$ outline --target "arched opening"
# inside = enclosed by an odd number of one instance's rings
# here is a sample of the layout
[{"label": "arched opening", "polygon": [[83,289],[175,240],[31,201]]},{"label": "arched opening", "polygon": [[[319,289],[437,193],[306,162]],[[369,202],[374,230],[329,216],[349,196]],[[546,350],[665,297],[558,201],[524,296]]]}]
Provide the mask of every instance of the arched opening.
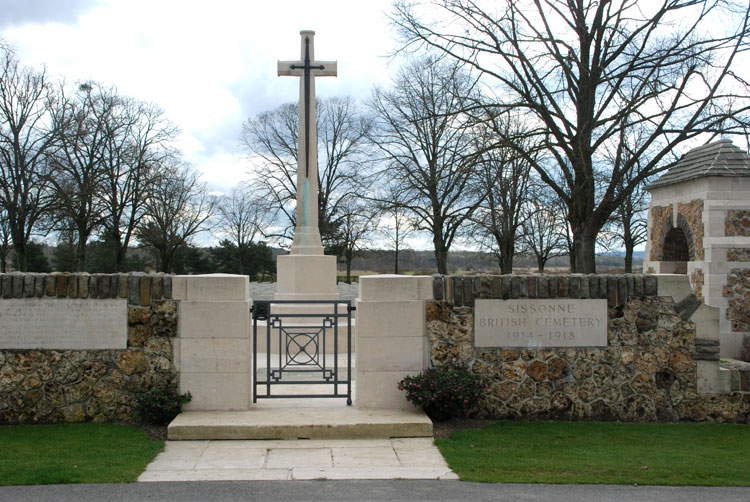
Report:
[{"label": "arched opening", "polygon": [[[691,259],[689,246],[687,237],[682,228],[677,227],[670,229],[664,237],[662,261],[670,264],[669,268],[671,273],[687,274],[687,262]],[[666,271],[664,266],[662,266],[662,270]]]}]

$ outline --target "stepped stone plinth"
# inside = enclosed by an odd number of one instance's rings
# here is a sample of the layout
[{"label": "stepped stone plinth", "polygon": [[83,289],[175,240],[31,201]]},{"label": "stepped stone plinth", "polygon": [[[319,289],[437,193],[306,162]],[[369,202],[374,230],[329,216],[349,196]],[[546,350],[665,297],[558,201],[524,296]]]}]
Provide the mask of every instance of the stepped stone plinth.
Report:
[{"label": "stepped stone plinth", "polygon": [[432,437],[432,422],[423,412],[416,410],[362,410],[337,402],[327,406],[303,406],[286,399],[284,404],[276,402],[266,406],[266,402],[246,411],[194,411],[181,413],[168,427],[169,440],[236,440],[259,439],[351,439],[374,438]]}]

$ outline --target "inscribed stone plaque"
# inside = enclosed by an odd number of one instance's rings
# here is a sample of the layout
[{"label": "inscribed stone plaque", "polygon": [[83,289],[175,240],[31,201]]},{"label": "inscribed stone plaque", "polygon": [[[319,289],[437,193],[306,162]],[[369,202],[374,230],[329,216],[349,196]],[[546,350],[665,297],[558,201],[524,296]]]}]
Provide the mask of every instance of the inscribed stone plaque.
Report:
[{"label": "inscribed stone plaque", "polygon": [[607,301],[603,299],[517,299],[515,300],[475,300],[474,330],[476,347],[521,347],[530,348],[607,346]]},{"label": "inscribed stone plaque", "polygon": [[125,349],[127,344],[127,299],[35,299],[15,299],[0,300],[0,349],[51,349],[70,350]]}]

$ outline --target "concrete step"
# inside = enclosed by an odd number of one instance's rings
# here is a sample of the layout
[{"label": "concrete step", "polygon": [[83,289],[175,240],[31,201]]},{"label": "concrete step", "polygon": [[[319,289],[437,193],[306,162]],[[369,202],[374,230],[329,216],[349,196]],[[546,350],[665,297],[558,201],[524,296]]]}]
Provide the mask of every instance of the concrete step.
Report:
[{"label": "concrete step", "polygon": [[[308,439],[340,439],[426,437],[432,437],[432,421],[420,410],[362,410],[338,400],[331,400],[326,404],[316,405],[314,400],[267,400],[254,405],[249,411],[187,411],[177,416],[168,427],[168,439],[174,440]],[[299,404],[305,401],[313,401],[313,406]]]}]

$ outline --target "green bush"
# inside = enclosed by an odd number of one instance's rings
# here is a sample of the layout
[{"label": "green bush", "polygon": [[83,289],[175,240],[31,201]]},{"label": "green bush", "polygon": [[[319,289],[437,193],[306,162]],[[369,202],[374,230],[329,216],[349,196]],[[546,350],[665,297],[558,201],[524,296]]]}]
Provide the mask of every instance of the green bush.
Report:
[{"label": "green bush", "polygon": [[476,407],[478,403],[484,396],[489,387],[487,380],[481,376],[473,373],[468,367],[452,364],[427,369],[416,376],[408,376],[399,382],[398,386],[399,390],[405,391],[407,400],[414,405],[422,408],[433,421],[444,421],[454,417],[464,417]]},{"label": "green bush", "polygon": [[138,395],[136,399],[136,407],[141,417],[145,422],[158,425],[168,425],[180,412],[183,404],[190,402],[192,397],[190,393],[182,394],[178,394],[175,386],[158,386]]}]

